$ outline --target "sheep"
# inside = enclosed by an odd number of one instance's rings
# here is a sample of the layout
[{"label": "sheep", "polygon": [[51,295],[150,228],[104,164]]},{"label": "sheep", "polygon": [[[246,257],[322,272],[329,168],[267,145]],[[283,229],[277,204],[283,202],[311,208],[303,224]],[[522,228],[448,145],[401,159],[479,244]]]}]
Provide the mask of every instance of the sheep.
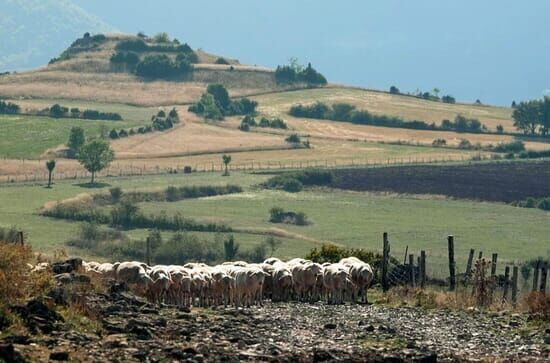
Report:
[{"label": "sheep", "polygon": [[272,300],[275,301],[288,301],[293,285],[293,279],[292,274],[288,268],[280,265],[273,269],[272,276],[272,291],[273,289]]},{"label": "sheep", "polygon": [[298,299],[302,301],[307,301],[311,302],[315,301],[317,294],[316,288],[317,284],[317,279],[322,277],[321,276],[323,268],[317,263],[306,262],[305,264],[298,264],[291,266],[291,271],[294,284],[294,291]]},{"label": "sheep", "polygon": [[324,268],[323,275],[323,284],[326,291],[326,301],[330,304],[339,304],[343,303],[346,292],[350,290],[353,286],[347,267],[341,264],[332,264]]},{"label": "sheep", "polygon": [[365,303],[368,303],[367,289],[372,281],[374,276],[374,274],[371,266],[368,264],[355,257],[349,257],[341,260],[340,259],[340,263],[345,266],[348,267],[351,280],[354,283],[353,300]]}]

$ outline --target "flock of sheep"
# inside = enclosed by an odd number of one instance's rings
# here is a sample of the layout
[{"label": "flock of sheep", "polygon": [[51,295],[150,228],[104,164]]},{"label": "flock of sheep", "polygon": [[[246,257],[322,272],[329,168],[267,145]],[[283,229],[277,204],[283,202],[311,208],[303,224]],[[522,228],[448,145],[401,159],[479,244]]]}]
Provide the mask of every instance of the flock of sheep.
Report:
[{"label": "flock of sheep", "polygon": [[251,264],[241,261],[224,263],[213,267],[202,263],[190,263],[183,265],[160,265],[152,266],[139,262],[106,263],[90,262],[82,262],[86,271],[132,285],[152,302],[165,303],[183,306],[208,306],[233,305],[237,307],[248,307],[252,305],[262,305],[263,299],[270,299],[274,302],[291,300],[309,302],[323,300],[330,304],[340,304],[346,301],[367,302],[367,289],[374,278],[373,271],[370,265],[354,257],[343,258],[339,263],[331,263],[320,264],[298,258],[285,262],[275,258],[270,258],[259,264]]}]

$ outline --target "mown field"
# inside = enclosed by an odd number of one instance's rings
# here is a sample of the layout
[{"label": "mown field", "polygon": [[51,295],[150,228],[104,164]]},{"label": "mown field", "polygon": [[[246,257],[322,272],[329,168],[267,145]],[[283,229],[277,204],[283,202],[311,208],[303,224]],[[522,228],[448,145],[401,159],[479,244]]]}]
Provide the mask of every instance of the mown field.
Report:
[{"label": "mown field", "polygon": [[[506,204],[447,199],[442,197],[412,196],[384,193],[358,192],[317,188],[295,194],[259,189],[257,185],[269,176],[235,173],[228,177],[222,177],[216,172],[189,175],[146,176],[139,178],[107,178],[100,181],[109,184],[96,189],[84,188],[79,181],[60,181],[51,191],[40,185],[12,185],[0,188],[0,220],[3,226],[15,225],[24,230],[37,250],[49,253],[58,249],[65,249],[70,253],[86,256],[86,251],[68,249],[63,243],[75,235],[79,223],[51,219],[37,215],[39,210],[45,202],[65,199],[83,193],[107,192],[108,186],[119,186],[125,190],[146,190],[174,185],[221,185],[229,183],[241,185],[245,191],[239,194],[171,202],[140,203],[139,207],[144,212],[157,214],[164,210],[169,215],[179,212],[196,220],[223,222],[235,229],[235,237],[245,250],[260,243],[269,235],[281,236],[283,243],[275,255],[286,258],[305,255],[308,250],[325,242],[348,246],[380,250],[382,232],[389,232],[393,255],[401,259],[408,244],[410,253],[418,253],[422,248],[428,251],[429,267],[432,272],[444,275],[446,259],[446,235],[455,234],[457,259],[460,271],[470,249],[483,250],[486,254],[498,251],[500,260],[508,262],[519,261],[549,254],[548,240],[550,215],[542,210],[518,208]],[[269,223],[269,209],[278,206],[288,210],[305,212],[313,224],[304,227]],[[143,239],[148,232],[144,230],[127,231],[131,238]],[[201,238],[214,239],[214,233],[199,233]],[[172,233],[164,233],[167,238]]]}]

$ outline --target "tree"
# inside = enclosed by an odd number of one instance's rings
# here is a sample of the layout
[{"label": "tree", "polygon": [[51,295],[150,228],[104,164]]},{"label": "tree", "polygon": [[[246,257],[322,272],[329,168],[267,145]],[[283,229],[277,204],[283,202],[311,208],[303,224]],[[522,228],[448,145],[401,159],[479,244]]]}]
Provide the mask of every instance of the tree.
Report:
[{"label": "tree", "polygon": [[199,108],[202,108],[202,115],[207,119],[218,120],[222,120],[223,116],[222,112],[218,106],[213,95],[209,93],[206,93],[202,95]]},{"label": "tree", "polygon": [[49,112],[50,116],[56,118],[60,118],[64,116],[68,111],[69,110],[65,107],[62,107],[62,106],[58,104],[54,104],[49,110]]},{"label": "tree", "polygon": [[400,90],[395,86],[391,86],[389,92],[392,94],[399,94],[400,92]]},{"label": "tree", "polygon": [[233,235],[230,235],[228,239],[224,241],[224,257],[226,261],[230,261],[234,260],[238,252],[240,245],[236,243]]},{"label": "tree", "polygon": [[84,132],[83,128],[76,126],[71,128],[69,138],[67,145],[69,148],[72,154],[76,156],[81,148],[84,144],[86,141]]},{"label": "tree", "polygon": [[549,96],[545,96],[540,106],[540,117],[541,125],[540,129],[542,135],[547,136],[550,132],[550,98]]},{"label": "tree", "polygon": [[52,176],[53,170],[54,170],[56,165],[56,161],[54,160],[50,160],[46,162],[46,167],[48,171],[48,183],[47,187],[50,188],[51,188],[52,180]]},{"label": "tree", "polygon": [[165,32],[163,32],[156,34],[154,37],[154,41],[157,43],[169,43],[170,41],[169,35]]},{"label": "tree", "polygon": [[82,146],[79,153],[78,158],[79,161],[86,170],[91,173],[91,183],[95,183],[95,173],[100,171],[107,167],[114,159],[114,152],[106,141],[100,140],[93,140]]},{"label": "tree", "polygon": [[230,176],[228,166],[231,162],[232,161],[232,157],[229,155],[225,154],[222,156],[222,160],[225,166],[225,171],[223,175],[226,176]]},{"label": "tree", "polygon": [[522,131],[526,134],[536,134],[537,127],[540,125],[541,121],[540,117],[541,115],[541,102],[537,100],[532,100],[525,102],[520,102],[515,108],[512,116],[514,120],[514,125],[518,130]]},{"label": "tree", "polygon": [[227,110],[231,102],[227,89],[222,85],[220,84],[210,84],[207,88],[207,93],[211,94],[222,111]]},{"label": "tree", "polygon": [[436,88],[435,87],[432,91],[435,96],[435,97],[439,98],[440,89]]},{"label": "tree", "polygon": [[273,256],[276,250],[282,245],[282,241],[278,239],[275,239],[272,235],[265,240],[266,247],[267,246],[270,250],[270,256]]}]

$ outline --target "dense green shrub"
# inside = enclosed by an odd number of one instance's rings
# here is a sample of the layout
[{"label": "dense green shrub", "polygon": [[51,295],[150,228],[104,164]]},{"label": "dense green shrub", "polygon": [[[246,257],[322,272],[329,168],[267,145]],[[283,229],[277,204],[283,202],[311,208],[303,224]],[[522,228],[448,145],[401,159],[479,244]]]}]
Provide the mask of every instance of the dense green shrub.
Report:
[{"label": "dense green shrub", "polygon": [[540,209],[547,211],[550,211],[550,198],[545,198],[538,201],[537,208]]},{"label": "dense green shrub", "polygon": [[21,109],[19,105],[13,103],[0,100],[0,114],[16,114],[20,113]]},{"label": "dense green shrub", "polygon": [[392,94],[400,94],[400,90],[395,86],[391,86],[389,92]]},{"label": "dense green shrub", "polygon": [[223,261],[223,247],[219,241],[200,240],[197,236],[183,233],[176,233],[173,237],[160,245],[157,249],[154,255],[154,262],[161,264],[184,264],[188,262],[202,262],[212,264]]},{"label": "dense green shrub", "polygon": [[303,188],[303,184],[298,180],[293,178],[289,178],[283,181],[282,188],[284,191],[293,193],[300,192]]},{"label": "dense green shrub", "polygon": [[299,212],[285,211],[284,209],[277,207],[273,207],[270,211],[270,216],[269,221],[272,223],[281,223],[292,224],[300,226],[304,226],[309,224],[307,217],[304,212]]},{"label": "dense green shrub", "polygon": [[207,119],[222,120],[224,116],[247,115],[255,115],[258,102],[245,98],[234,101],[230,99],[227,89],[222,84],[210,84],[207,88],[207,92],[202,95],[201,100],[197,103],[192,105],[187,109],[191,112],[201,115]]},{"label": "dense green shrub", "polygon": [[285,184],[290,183],[290,188],[295,181],[300,182],[298,191],[300,191],[304,185],[309,186],[318,185],[316,186],[331,185],[333,178],[332,172],[324,170],[304,170],[304,171],[284,173],[283,174],[272,177],[262,184],[263,187],[269,189],[285,189]]},{"label": "dense green shrub", "polygon": [[[382,266],[383,256],[378,253],[361,249],[347,248],[329,244],[323,244],[320,249],[314,248],[304,257],[318,263],[337,263],[343,258],[354,257],[358,258],[364,262],[369,263],[376,271]],[[398,261],[394,258],[390,258],[390,263],[398,264]]]},{"label": "dense green shrub", "polygon": [[170,78],[184,76],[188,75],[192,71],[192,67],[191,63],[184,59],[180,59],[175,61],[171,60],[166,54],[156,54],[154,55],[148,55],[136,65],[135,71],[137,76],[148,78]]},{"label": "dense green shrub", "polygon": [[58,118],[65,117],[68,115],[69,109],[58,104],[55,104],[49,108],[49,115],[54,118]]},{"label": "dense green shrub", "polygon": [[285,139],[286,142],[292,144],[299,144],[301,143],[301,139],[300,139],[299,135],[295,134],[291,134],[286,138]]},{"label": "dense green shrub", "polygon": [[446,95],[442,97],[441,96],[441,101],[445,103],[454,104],[456,103],[456,99],[452,96],[450,95]]},{"label": "dense green shrub", "polygon": [[112,129],[109,133],[109,137],[112,139],[118,139],[119,137],[119,135],[116,129]]},{"label": "dense green shrub", "polygon": [[516,153],[518,153],[525,150],[525,144],[521,141],[514,141],[506,143],[502,142],[496,145],[493,149],[493,151],[503,153],[511,152]]},{"label": "dense green shrub", "polygon": [[432,145],[432,146],[437,147],[445,147],[447,144],[446,140],[441,138],[440,138],[433,140]]}]

